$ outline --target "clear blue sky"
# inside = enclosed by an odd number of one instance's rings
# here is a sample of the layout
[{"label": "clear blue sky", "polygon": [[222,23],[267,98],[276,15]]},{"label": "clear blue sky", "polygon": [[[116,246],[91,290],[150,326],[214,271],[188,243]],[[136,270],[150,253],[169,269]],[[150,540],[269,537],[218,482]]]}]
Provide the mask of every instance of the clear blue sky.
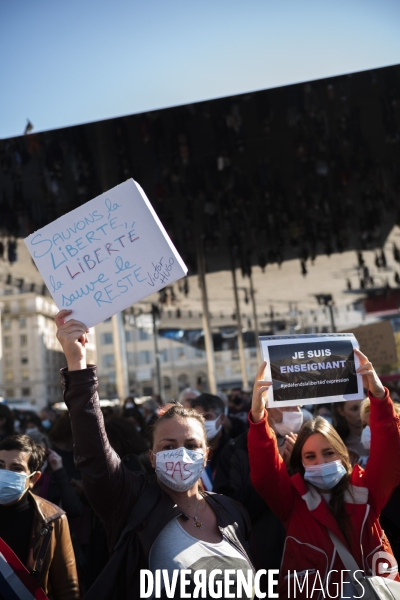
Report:
[{"label": "clear blue sky", "polygon": [[45,130],[180,104],[400,63],[400,0],[201,0],[16,0],[0,0],[0,139],[22,134],[28,117],[38,131]]}]

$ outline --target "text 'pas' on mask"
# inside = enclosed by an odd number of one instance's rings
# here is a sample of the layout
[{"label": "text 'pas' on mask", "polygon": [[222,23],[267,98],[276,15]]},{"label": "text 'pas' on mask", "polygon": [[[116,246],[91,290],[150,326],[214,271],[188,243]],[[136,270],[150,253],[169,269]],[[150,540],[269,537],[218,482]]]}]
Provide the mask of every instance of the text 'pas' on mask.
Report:
[{"label": "text 'pas' on mask", "polygon": [[187,491],[199,480],[205,466],[205,452],[197,450],[191,450],[181,447],[176,449],[161,451],[154,454],[156,459],[156,465],[155,469],[158,479],[168,487],[173,490],[182,492]]}]

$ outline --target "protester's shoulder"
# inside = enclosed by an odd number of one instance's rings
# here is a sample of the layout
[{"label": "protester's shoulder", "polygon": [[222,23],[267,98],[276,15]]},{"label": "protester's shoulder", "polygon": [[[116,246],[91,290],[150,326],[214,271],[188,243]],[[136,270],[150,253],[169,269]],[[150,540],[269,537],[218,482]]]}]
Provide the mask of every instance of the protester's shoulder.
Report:
[{"label": "protester's shoulder", "polygon": [[62,519],[65,515],[65,511],[55,504],[43,498],[32,493],[30,493],[31,498],[35,509],[36,516],[44,523],[49,523],[58,519]]},{"label": "protester's shoulder", "polygon": [[248,452],[247,446],[247,442],[248,432],[246,431],[236,437],[229,440],[225,446],[223,451],[228,452],[234,453],[234,452],[242,450],[243,451]]}]

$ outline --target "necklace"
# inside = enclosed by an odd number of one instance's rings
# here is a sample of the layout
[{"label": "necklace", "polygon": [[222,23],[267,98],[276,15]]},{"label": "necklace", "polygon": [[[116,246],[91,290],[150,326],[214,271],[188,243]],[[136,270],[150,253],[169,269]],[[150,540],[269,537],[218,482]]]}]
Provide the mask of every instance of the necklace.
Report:
[{"label": "necklace", "polygon": [[203,528],[203,524],[202,523],[198,518],[198,512],[200,501],[200,499],[198,499],[197,508],[196,506],[195,516],[189,515],[184,511],[181,509],[183,514],[187,519],[192,518],[194,519],[194,527],[198,528],[196,529],[201,529]]}]

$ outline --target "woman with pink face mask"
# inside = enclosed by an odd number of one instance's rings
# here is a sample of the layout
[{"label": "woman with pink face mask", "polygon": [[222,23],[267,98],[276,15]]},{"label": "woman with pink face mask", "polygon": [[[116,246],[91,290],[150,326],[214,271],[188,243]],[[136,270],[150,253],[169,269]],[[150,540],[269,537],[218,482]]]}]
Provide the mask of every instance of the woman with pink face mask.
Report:
[{"label": "woman with pink face mask", "polygon": [[[269,417],[264,398],[266,392],[273,382],[263,380],[266,362],[261,366],[254,386],[248,443],[251,477],[254,488],[283,522],[287,535],[278,588],[280,598],[356,598],[363,597],[355,581],[348,576],[344,585],[342,574],[347,570],[340,558],[331,533],[349,550],[359,567],[368,575],[374,570],[377,557],[386,559],[383,575],[400,582],[396,561],[389,543],[379,523],[379,516],[393,490],[400,482],[400,418],[396,415],[387,389],[383,387],[368,359],[359,351],[355,349],[361,365],[358,370],[369,393],[371,408],[370,422],[372,443],[370,457],[365,470],[358,465],[352,468],[346,447],[332,425],[321,416],[304,424],[298,434],[290,459],[291,477],[279,453],[274,432],[269,425]],[[296,585],[294,573],[300,574],[300,584],[307,578],[307,586],[294,590]],[[311,595],[314,586],[318,591]]]},{"label": "woman with pink face mask", "polygon": [[[233,588],[238,571],[242,571],[245,579],[254,572],[249,553],[250,523],[246,512],[241,505],[222,495],[203,492],[199,482],[208,457],[207,438],[203,416],[180,405],[165,406],[152,428],[150,460],[156,474],[156,482],[151,483],[146,474],[128,471],[111,447],[107,438],[98,398],[96,368],[86,364],[85,348],[88,331],[84,324],[68,318],[72,311],[63,310],[56,317],[57,335],[66,356],[68,368],[62,371],[65,401],[69,409],[74,437],[75,462],[81,472],[86,496],[98,516],[104,521],[110,550],[115,550],[107,567],[85,596],[85,600],[125,600],[142,597],[141,570],[148,570],[154,575],[166,571],[171,584],[175,570],[186,570],[186,593],[191,593],[196,585],[198,571],[220,570],[222,580],[227,569],[235,571],[235,575],[230,574]],[[161,590],[165,598],[167,586],[161,577]]]}]

